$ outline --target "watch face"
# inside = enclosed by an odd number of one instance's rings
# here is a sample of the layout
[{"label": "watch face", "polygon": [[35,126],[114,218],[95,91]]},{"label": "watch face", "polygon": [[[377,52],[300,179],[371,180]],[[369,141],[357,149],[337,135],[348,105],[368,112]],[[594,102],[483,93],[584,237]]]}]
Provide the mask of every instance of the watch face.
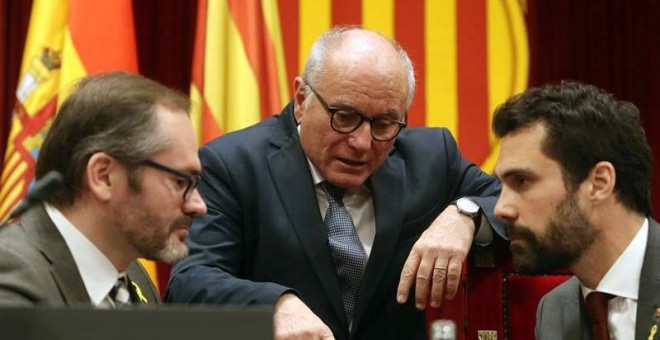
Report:
[{"label": "watch face", "polygon": [[457,207],[462,211],[468,214],[477,214],[479,211],[480,207],[474,202],[471,199],[467,198],[461,198],[456,201],[456,203]]}]

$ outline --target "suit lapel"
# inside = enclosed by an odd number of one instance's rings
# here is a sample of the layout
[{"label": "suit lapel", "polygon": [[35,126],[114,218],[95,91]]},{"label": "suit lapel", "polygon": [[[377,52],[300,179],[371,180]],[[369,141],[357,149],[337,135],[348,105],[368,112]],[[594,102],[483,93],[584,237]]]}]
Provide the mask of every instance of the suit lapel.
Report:
[{"label": "suit lapel", "polygon": [[[403,161],[389,156],[381,167],[371,177],[368,184],[371,188],[375,214],[376,234],[359,292],[353,329],[357,329],[382,280],[383,275],[387,273],[402,224],[403,217],[401,208],[403,204],[404,180],[401,174],[405,174]],[[385,298],[396,298],[393,296]]]},{"label": "suit lapel", "polygon": [[586,313],[586,308],[580,287],[578,278],[574,276],[562,286],[559,288],[566,292],[554,298],[562,299],[555,303],[550,304],[551,308],[557,308],[557,310],[547,310],[548,315],[554,315],[554,317],[550,316],[543,318],[548,320],[551,325],[555,325],[562,328],[556,330],[556,335],[562,335],[555,338],[570,339],[591,339],[591,328]]},{"label": "suit lapel", "polygon": [[573,277],[577,299],[572,301],[569,305],[565,306],[564,312],[566,316],[565,323],[569,328],[570,332],[568,332],[568,339],[592,339],[592,327],[588,317],[585,301],[577,277]]},{"label": "suit lapel", "polygon": [[271,142],[278,149],[269,155],[267,160],[270,172],[277,191],[280,197],[293,228],[312,265],[312,269],[318,278],[338,318],[342,323],[344,329],[348,329],[343,307],[341,289],[332,258],[327,246],[327,237],[319,210],[312,177],[304,154],[302,150],[291,112],[287,110],[283,116],[285,127],[288,131],[287,135],[274,138]]},{"label": "suit lapel", "polygon": [[126,271],[128,280],[128,286],[131,297],[132,304],[160,304],[161,301],[160,296],[144,268],[136,260],[131,263]]},{"label": "suit lapel", "polygon": [[[660,249],[658,245],[660,244],[660,225],[649,217],[649,230],[645,256],[640,277],[638,301],[636,321],[635,339],[648,339],[651,327],[655,324],[654,316],[656,308],[660,307],[660,270],[657,269],[660,264]],[[655,337],[660,339],[660,336]]]},{"label": "suit lapel", "polygon": [[37,246],[51,265],[50,272],[60,291],[63,299],[67,304],[78,303],[91,303],[85,287],[74,260],[63,238],[56,227],[50,219],[43,207],[39,206],[28,212],[23,218],[21,223],[37,242]]}]

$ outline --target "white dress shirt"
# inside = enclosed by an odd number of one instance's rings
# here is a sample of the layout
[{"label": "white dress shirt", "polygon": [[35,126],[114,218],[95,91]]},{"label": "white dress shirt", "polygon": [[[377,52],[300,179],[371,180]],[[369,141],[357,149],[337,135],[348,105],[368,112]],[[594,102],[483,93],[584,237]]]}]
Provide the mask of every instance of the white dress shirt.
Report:
[{"label": "white dress shirt", "polygon": [[114,285],[120,274],[108,258],[55,207],[45,202],[44,206],[48,215],[51,219],[63,237],[72,255],[90,299],[93,306],[100,308],[112,308],[112,302],[108,299],[108,294]]},{"label": "white dress shirt", "polygon": [[[356,189],[348,189],[344,195],[343,202],[351,216],[359,238],[367,256],[366,260],[368,260],[375,236],[375,219],[373,203],[371,192],[366,186],[362,185]],[[324,179],[309,159],[307,159],[314,182],[319,209],[322,217],[325,221],[325,214],[328,208],[328,201],[325,192],[320,186]]]},{"label": "white dress shirt", "polygon": [[[608,326],[611,339],[634,339],[639,285],[642,266],[645,254],[648,236],[648,219],[645,219],[639,231],[628,246],[605,275],[596,288],[595,291],[611,294],[615,296],[608,303]],[[584,299],[592,290],[580,284]]]}]

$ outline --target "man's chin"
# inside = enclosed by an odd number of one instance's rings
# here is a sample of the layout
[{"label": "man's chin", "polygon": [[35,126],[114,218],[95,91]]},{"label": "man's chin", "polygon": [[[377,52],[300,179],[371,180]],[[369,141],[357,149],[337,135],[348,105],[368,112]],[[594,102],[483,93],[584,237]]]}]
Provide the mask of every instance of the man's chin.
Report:
[{"label": "man's chin", "polygon": [[326,179],[336,186],[349,189],[350,188],[356,188],[362,186],[368,176],[357,174],[352,174],[342,173],[340,174],[335,174]]},{"label": "man's chin", "polygon": [[164,262],[169,264],[173,264],[184,258],[188,256],[189,250],[186,244],[187,234],[187,229],[186,232],[186,237],[178,237],[181,235],[172,234],[164,248],[159,251],[155,256],[156,260]]},{"label": "man's chin", "polygon": [[543,274],[544,270],[541,269],[537,266],[531,263],[525,262],[516,262],[514,259],[514,263],[516,268],[516,272],[521,274],[528,275],[536,275]]},{"label": "man's chin", "polygon": [[533,254],[526,249],[520,246],[511,246],[512,260],[516,268],[516,272],[523,274],[530,275],[534,275],[541,274],[545,268],[540,268],[538,258]]}]

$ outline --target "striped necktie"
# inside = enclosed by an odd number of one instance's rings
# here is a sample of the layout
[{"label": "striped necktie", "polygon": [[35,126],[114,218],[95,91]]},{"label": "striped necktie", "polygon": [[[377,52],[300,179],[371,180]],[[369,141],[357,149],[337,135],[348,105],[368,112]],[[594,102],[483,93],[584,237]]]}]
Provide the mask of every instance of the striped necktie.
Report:
[{"label": "striped necktie", "polygon": [[342,200],[345,190],[337,187],[327,182],[321,182],[321,188],[325,191],[329,204],[324,221],[328,238],[328,242],[336,269],[338,277],[342,286],[343,302],[345,312],[349,326],[352,322],[359,289],[366,260],[366,254],[357,234],[352,218]]},{"label": "striped necktie", "polygon": [[108,294],[110,299],[113,302],[115,310],[116,309],[130,308],[131,304],[130,294],[128,284],[128,280],[125,275],[121,275],[113,287]]}]

